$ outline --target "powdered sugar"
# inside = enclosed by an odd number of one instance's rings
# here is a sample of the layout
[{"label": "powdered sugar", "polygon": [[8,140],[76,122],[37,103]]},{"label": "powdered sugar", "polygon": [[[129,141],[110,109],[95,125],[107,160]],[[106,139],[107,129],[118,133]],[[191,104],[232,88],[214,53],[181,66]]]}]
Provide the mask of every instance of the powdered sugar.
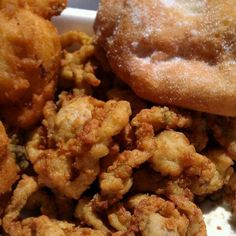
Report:
[{"label": "powdered sugar", "polygon": [[160,0],[162,4],[166,7],[171,7],[175,6],[176,2],[175,0]]}]

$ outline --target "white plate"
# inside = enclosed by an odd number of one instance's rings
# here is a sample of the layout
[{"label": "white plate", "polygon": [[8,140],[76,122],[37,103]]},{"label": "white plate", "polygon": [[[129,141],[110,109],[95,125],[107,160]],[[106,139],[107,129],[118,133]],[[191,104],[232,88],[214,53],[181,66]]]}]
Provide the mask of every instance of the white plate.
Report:
[{"label": "white plate", "polygon": [[[220,206],[213,202],[208,201],[201,205],[204,215],[205,222],[207,226],[207,231],[209,236],[232,236],[236,235],[236,227],[232,220],[232,216],[230,210],[225,207]],[[71,8],[67,8],[62,14],[61,16],[53,18],[53,22],[57,27],[60,33],[62,33],[71,30],[80,30],[87,33],[92,36],[93,32],[92,26],[96,15],[96,11],[87,10]]]}]

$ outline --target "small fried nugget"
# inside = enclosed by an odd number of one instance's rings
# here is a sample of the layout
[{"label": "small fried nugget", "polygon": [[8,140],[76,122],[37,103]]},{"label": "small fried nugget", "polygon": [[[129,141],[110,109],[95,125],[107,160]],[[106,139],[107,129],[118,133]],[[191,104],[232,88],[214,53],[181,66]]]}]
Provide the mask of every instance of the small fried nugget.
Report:
[{"label": "small fried nugget", "polygon": [[150,154],[147,152],[143,152],[139,150],[135,149],[131,151],[125,151],[118,156],[118,157],[110,167],[108,167],[107,172],[102,172],[99,177],[100,186],[102,195],[106,196],[112,200],[110,201],[116,201],[122,198],[124,194],[126,194],[130,189],[133,183],[132,178],[133,169],[138,167],[145,162],[150,158]]},{"label": "small fried nugget", "polygon": [[79,43],[80,47],[79,49],[73,52],[63,51],[63,57],[61,61],[61,66],[62,66],[59,79],[59,86],[64,89],[68,87],[77,88],[83,93],[87,95],[92,95],[92,87],[98,87],[100,84],[100,80],[98,80],[95,74],[96,65],[92,59],[95,54],[95,47],[93,43],[92,37],[89,36],[82,32],[78,31],[70,31],[60,36],[61,43],[63,48],[70,46],[75,43]]},{"label": "small fried nugget", "polygon": [[152,125],[153,128],[156,132],[161,130],[162,129],[168,129],[185,128],[190,127],[192,122],[191,116],[187,114],[182,113],[177,110],[174,110],[167,107],[155,107],[155,106],[150,109],[144,109],[139,112],[133,119],[131,123],[134,127],[140,128],[144,123]]},{"label": "small fried nugget", "polygon": [[72,97],[68,96],[67,98],[63,97],[60,108],[57,108],[54,103],[50,102],[45,108],[44,112],[45,118],[43,122],[43,126],[34,133],[32,140],[28,142],[27,147],[29,158],[33,165],[36,172],[39,176],[39,182],[44,185],[66,195],[68,197],[78,199],[81,195],[92,183],[98,175],[100,170],[99,159],[109,154],[109,146],[112,142],[112,137],[118,134],[128,123],[131,112],[129,103],[124,101],[117,102],[111,100],[105,103],[88,96],[81,97],[79,96]]},{"label": "small fried nugget", "polygon": [[136,234],[140,233],[144,236],[148,236],[177,235],[186,235],[188,230],[189,224],[189,219],[183,214],[181,214],[175,206],[175,204],[169,201],[165,201],[165,200],[155,195],[145,196],[138,204],[134,209],[134,213],[131,219],[131,225],[128,232],[132,232]]},{"label": "small fried nugget", "polygon": [[110,233],[110,231],[99,217],[95,210],[94,212],[92,203],[90,198],[86,197],[84,197],[80,199],[77,206],[76,205],[75,213],[75,217],[80,219],[81,221],[87,225],[92,227],[105,233]]}]

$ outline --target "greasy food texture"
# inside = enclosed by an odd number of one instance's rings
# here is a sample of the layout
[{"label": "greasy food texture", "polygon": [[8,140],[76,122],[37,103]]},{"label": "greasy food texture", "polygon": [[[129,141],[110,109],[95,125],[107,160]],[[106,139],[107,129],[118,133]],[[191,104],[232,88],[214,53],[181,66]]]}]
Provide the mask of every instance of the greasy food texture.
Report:
[{"label": "greasy food texture", "polygon": [[54,189],[64,194],[68,197],[78,199],[85,190],[91,185],[98,175],[100,170],[99,165],[99,159],[105,156],[109,153],[109,147],[113,136],[117,135],[127,124],[131,113],[129,103],[124,101],[117,102],[111,100],[105,103],[88,96],[82,97],[65,95],[61,97],[61,106],[59,110],[52,102],[48,102],[44,109],[44,115],[43,126],[35,132],[31,141],[27,144],[27,148],[30,160],[39,176],[39,182],[44,185]]},{"label": "greasy food texture", "polygon": [[4,127],[1,121],[0,124],[0,196],[5,193],[11,190],[12,185],[15,183],[18,178],[18,173],[19,169],[17,165],[16,164],[13,154],[11,153],[9,149],[10,141],[7,135]]},{"label": "greasy food texture", "polygon": [[[206,226],[199,202],[208,199],[217,199],[216,204],[223,202],[231,206],[234,218],[236,213],[236,176],[233,163],[236,159],[235,140],[235,118],[215,115],[167,106],[156,105],[137,96],[129,87],[113,74],[102,49],[98,47],[96,39],[76,30],[67,32],[58,37],[55,30],[45,18],[49,19],[60,12],[64,6],[65,1],[48,0],[42,1],[18,0],[0,1],[0,27],[0,38],[5,46],[0,49],[0,108],[1,115],[0,128],[0,234],[14,236],[32,236],[36,235],[57,236],[159,236],[167,235],[176,236],[207,236]],[[105,24],[104,33],[112,35],[116,14],[120,13],[126,4],[143,4],[144,1],[111,1],[101,1],[111,7],[104,8],[111,20],[98,16],[98,20]],[[184,1],[167,1],[161,0],[162,4],[178,3],[182,5]]]},{"label": "greasy food texture", "polygon": [[190,109],[221,115],[236,116],[236,66],[235,62],[236,52],[236,45],[235,32],[236,28],[235,1],[231,0],[210,1],[150,0],[122,0],[118,2],[114,0],[108,1],[102,0],[98,12],[94,27],[96,35],[96,43],[103,48],[110,65],[115,74],[132,88],[137,95],[152,102],[165,105],[173,105]]},{"label": "greasy food texture", "polygon": [[44,17],[42,18],[50,19],[52,16],[59,15],[66,6],[67,4],[67,0],[1,0],[0,3],[0,9],[5,8],[6,8],[10,10],[15,10],[18,8],[24,8],[28,9],[33,12],[40,16]]},{"label": "greasy food texture", "polygon": [[57,31],[51,22],[37,15],[29,8],[25,7],[2,7],[0,10],[0,39],[1,43],[0,56],[0,98],[1,116],[11,125],[16,127],[27,128],[39,121],[42,115],[42,109],[48,99],[53,99],[60,63],[61,48],[60,41]]}]

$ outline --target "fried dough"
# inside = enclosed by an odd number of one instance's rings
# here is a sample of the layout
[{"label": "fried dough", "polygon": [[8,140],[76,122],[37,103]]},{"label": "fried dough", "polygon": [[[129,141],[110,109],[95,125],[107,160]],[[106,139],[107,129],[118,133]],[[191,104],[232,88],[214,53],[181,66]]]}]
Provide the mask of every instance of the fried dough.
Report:
[{"label": "fried dough", "polygon": [[236,116],[236,39],[235,35],[236,29],[236,6],[234,0],[225,1],[221,0],[194,1],[178,0],[136,0],[108,1],[102,0],[94,26],[98,45],[104,48],[109,62],[116,75],[130,86],[136,94],[145,99],[159,104],[180,106],[186,108],[216,114],[231,116]]}]

